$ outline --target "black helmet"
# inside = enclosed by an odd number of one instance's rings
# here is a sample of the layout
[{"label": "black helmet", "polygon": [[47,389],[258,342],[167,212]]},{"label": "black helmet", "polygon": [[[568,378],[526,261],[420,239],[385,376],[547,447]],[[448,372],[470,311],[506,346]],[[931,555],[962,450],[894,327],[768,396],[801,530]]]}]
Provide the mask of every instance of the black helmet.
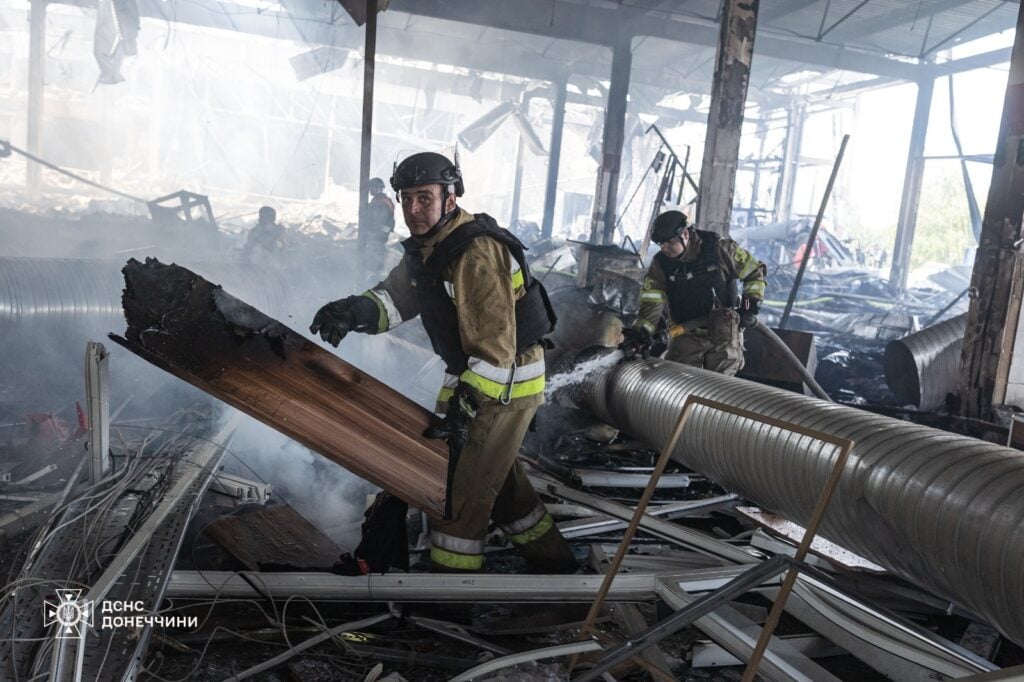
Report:
[{"label": "black helmet", "polygon": [[686,216],[682,212],[675,210],[671,210],[663,213],[656,218],[653,225],[651,236],[652,241],[658,244],[662,244],[682,234],[688,226],[688,221]]},{"label": "black helmet", "polygon": [[262,224],[271,224],[276,222],[276,210],[268,206],[262,206],[258,212],[258,222]]},{"label": "black helmet", "polygon": [[459,198],[464,194],[464,187],[460,170],[457,165],[453,163],[444,155],[432,152],[422,152],[408,157],[395,166],[390,181],[391,188],[396,192],[413,187],[432,184],[441,184],[446,192],[451,191]]},{"label": "black helmet", "polygon": [[384,191],[385,186],[384,181],[380,178],[374,177],[369,180],[367,184],[369,191],[374,194],[378,194]]}]

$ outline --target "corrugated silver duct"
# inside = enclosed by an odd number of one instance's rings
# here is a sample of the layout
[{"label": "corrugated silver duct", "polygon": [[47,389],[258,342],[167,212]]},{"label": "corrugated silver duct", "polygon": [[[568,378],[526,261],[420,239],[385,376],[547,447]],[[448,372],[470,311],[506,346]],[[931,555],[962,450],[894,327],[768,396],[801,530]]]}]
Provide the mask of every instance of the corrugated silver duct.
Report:
[{"label": "corrugated silver duct", "polygon": [[962,345],[968,315],[964,313],[889,343],[885,349],[884,366],[886,383],[902,404],[915,404],[919,409],[927,411],[942,406],[948,393],[957,391],[961,362]]},{"label": "corrugated silver duct", "polygon": [[[824,536],[953,601],[983,617],[1020,645],[1024,643],[1024,470],[1024,452],[669,362],[653,360],[623,363],[589,380],[582,402],[609,423],[656,446],[664,445],[688,395],[693,394],[852,440],[856,445],[819,531]],[[696,406],[672,457],[743,496],[794,521],[806,525],[837,453],[833,448],[806,437]]]},{"label": "corrugated silver duct", "polygon": [[[105,318],[119,322],[123,321],[121,299],[124,282],[121,270],[125,261],[102,260],[31,258],[0,258],[0,324],[7,326],[37,323],[79,324],[92,323]],[[190,268],[212,281],[223,285],[225,289],[271,315],[288,311],[287,289],[277,273],[236,263],[206,263]]]}]

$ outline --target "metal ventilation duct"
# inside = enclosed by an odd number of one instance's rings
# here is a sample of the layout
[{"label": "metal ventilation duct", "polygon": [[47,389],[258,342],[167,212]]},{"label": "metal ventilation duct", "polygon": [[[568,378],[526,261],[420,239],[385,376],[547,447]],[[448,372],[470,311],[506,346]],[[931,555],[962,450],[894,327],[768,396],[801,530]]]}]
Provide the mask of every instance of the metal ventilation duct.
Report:
[{"label": "metal ventilation duct", "polygon": [[886,382],[901,404],[912,404],[925,411],[933,410],[943,405],[947,394],[957,390],[961,365],[962,344],[968,315],[964,313],[891,342],[885,347],[884,368]]},{"label": "metal ventilation duct", "polygon": [[[119,323],[123,320],[121,298],[124,282],[121,272],[124,261],[42,258],[0,258],[0,325],[21,325],[37,323],[51,323],[75,325],[106,319]],[[263,310],[281,314],[288,309],[287,291],[282,280],[274,273],[266,269],[233,263],[205,263],[193,268],[199,273]]]},{"label": "metal ventilation duct", "polygon": [[[658,447],[665,443],[687,396],[693,394],[852,440],[856,444],[820,529],[821,534],[987,619],[1013,641],[1024,645],[1024,458],[1023,452],[670,362],[655,360],[620,364],[589,380],[582,402],[608,422]],[[837,453],[833,448],[815,440],[697,406],[672,456],[743,496],[794,521],[806,525]]]}]

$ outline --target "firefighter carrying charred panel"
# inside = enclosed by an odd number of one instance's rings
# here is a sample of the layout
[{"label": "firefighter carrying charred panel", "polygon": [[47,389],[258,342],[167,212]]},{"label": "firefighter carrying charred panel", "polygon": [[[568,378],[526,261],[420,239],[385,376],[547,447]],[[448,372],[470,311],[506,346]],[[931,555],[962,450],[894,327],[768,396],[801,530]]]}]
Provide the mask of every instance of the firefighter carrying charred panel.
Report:
[{"label": "firefighter carrying charred panel", "polygon": [[[695,229],[681,211],[667,211],[657,217],[652,229],[652,240],[661,246],[645,276],[641,291],[639,314],[633,326],[624,330],[624,341],[620,347],[628,357],[649,353],[658,324],[667,306],[668,315],[666,359],[733,376],[743,367],[743,330],[754,326],[765,289],[765,266],[735,242],[711,232]],[[741,296],[733,293],[736,280],[741,284]]]},{"label": "firefighter carrying charred panel", "polygon": [[[383,333],[419,315],[435,351],[446,363],[446,373],[435,410],[444,417],[425,435],[445,439],[449,446],[447,517],[432,526],[430,558],[433,571],[470,572],[483,568],[485,535],[492,519],[527,560],[529,569],[536,572],[574,572],[578,564],[517,459],[519,447],[544,395],[545,370],[543,337],[553,329],[554,317],[542,285],[531,277],[520,241],[485,214],[471,214],[456,205],[465,190],[459,167],[440,153],[413,154],[396,166],[390,180],[412,237],[403,242],[404,258],[382,281],[364,293],[326,304],[317,312],[310,330],[335,347],[348,332]],[[364,523],[364,546],[372,542]]]}]

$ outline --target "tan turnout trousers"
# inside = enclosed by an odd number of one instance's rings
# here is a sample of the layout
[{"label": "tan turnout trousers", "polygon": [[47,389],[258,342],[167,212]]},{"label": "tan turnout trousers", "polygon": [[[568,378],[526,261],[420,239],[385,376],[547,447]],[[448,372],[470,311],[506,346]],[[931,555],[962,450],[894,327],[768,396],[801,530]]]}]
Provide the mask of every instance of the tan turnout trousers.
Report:
[{"label": "tan turnout trousers", "polygon": [[485,537],[491,518],[526,559],[530,570],[537,573],[570,573],[576,570],[577,564],[567,543],[558,530],[517,459],[519,448],[537,407],[516,408],[504,407],[489,410],[485,407],[471,423],[468,441],[457,463],[451,490],[452,516],[451,520],[435,522],[431,535],[431,570],[442,572],[475,571],[482,569]]},{"label": "tan turnout trousers", "polygon": [[715,309],[709,316],[707,326],[698,326],[692,329],[687,323],[687,331],[670,342],[665,359],[732,376],[736,374],[744,365],[743,337],[738,325],[738,314],[730,309]]}]

